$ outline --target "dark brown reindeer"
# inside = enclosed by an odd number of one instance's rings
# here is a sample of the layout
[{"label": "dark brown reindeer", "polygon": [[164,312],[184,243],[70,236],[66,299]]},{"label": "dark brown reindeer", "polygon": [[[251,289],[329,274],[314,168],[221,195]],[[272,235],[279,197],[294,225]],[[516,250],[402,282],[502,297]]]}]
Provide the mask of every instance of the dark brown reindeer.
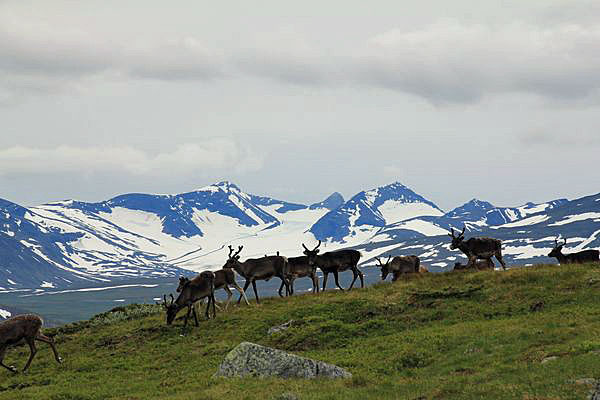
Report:
[{"label": "dark brown reindeer", "polygon": [[[295,279],[305,277],[311,278],[313,285],[312,289],[313,293],[319,293],[319,281],[316,272],[316,267],[313,263],[311,267],[307,256],[301,256],[299,257],[292,257],[288,258],[288,272],[286,276],[289,286],[289,293],[291,296],[294,292],[294,283]],[[278,291],[281,291],[284,285],[283,281]]]},{"label": "dark brown reindeer", "polygon": [[333,273],[336,285],[341,291],[345,290],[340,286],[338,274],[349,269],[353,272],[353,280],[348,290],[351,290],[357,278],[360,277],[361,284],[361,288],[364,287],[364,280],[362,272],[358,269],[358,265],[361,255],[359,251],[350,249],[333,251],[318,255],[321,242],[320,239],[318,244],[313,250],[309,250],[303,243],[304,253],[308,258],[309,265],[319,267],[324,274],[323,289],[325,292],[329,272]]},{"label": "dark brown reindeer", "polygon": [[558,239],[555,239],[555,246],[552,250],[547,256],[556,258],[560,264],[573,264],[593,262],[600,262],[600,252],[597,250],[585,250],[580,252],[565,254],[562,253],[563,248],[567,242],[566,238],[562,244],[558,243]]},{"label": "dark brown reindeer", "polygon": [[381,259],[377,257],[375,258],[378,262],[380,266],[382,275],[382,280],[386,279],[388,274],[392,273],[392,281],[396,281],[402,274],[419,273],[420,271],[420,258],[414,255],[409,256],[397,256],[395,257],[389,256],[385,263],[382,263]]},{"label": "dark brown reindeer", "polygon": [[464,240],[464,235],[466,227],[464,227],[461,233],[457,236],[456,236],[453,228],[451,228],[451,234],[447,234],[453,239],[450,247],[452,250],[459,249],[469,258],[467,268],[474,268],[477,260],[479,259],[490,260],[495,256],[501,264],[504,270],[506,269],[506,265],[503,259],[501,249],[502,243],[500,240],[486,237],[475,237],[468,240]]},{"label": "dark brown reindeer", "polygon": [[174,300],[171,294],[171,303],[167,303],[166,295],[163,296],[166,310],[167,320],[166,318],[167,325],[171,325],[177,314],[183,308],[188,308],[184,322],[184,327],[186,326],[191,312],[193,314],[196,326],[199,326],[196,310],[194,308],[194,303],[208,297],[208,301],[205,313],[206,317],[209,318],[209,310],[212,303],[214,317],[216,315],[214,293],[214,283],[215,277],[213,272],[209,271],[204,271],[193,279],[188,281],[181,289],[179,296]]},{"label": "dark brown reindeer", "polygon": [[[240,275],[247,280],[243,289],[245,292],[251,283],[258,305],[260,302],[256,286],[256,280],[263,280],[267,281],[274,277],[278,277],[282,282],[286,289],[287,294],[289,291],[289,286],[286,277],[288,266],[287,258],[279,255],[273,256],[267,256],[256,259],[248,259],[243,262],[239,261],[240,257],[239,254],[242,250],[243,246],[238,246],[238,251],[234,253],[233,247],[229,244],[229,250],[228,259],[222,269],[234,269]],[[279,288],[279,296],[283,298],[282,287]],[[238,305],[241,300],[242,296],[238,300]]]},{"label": "dark brown reindeer", "polygon": [[[483,270],[492,269],[492,271],[495,267],[495,265],[491,258],[489,259],[485,259],[477,260],[475,264],[475,268],[478,270]],[[459,262],[456,262],[454,266],[454,270],[464,270],[468,268],[468,264],[463,264]]]},{"label": "dark brown reindeer", "polygon": [[13,366],[8,366],[4,364],[3,359],[8,346],[16,344],[23,340],[29,345],[30,351],[30,356],[22,372],[26,372],[38,350],[35,345],[36,340],[48,343],[52,348],[55,358],[58,363],[63,362],[59,356],[52,338],[46,336],[41,333],[41,329],[43,322],[39,316],[32,314],[23,314],[6,320],[0,323],[0,365],[12,372],[16,373],[17,369]]},{"label": "dark brown reindeer", "polygon": [[[233,294],[229,286],[233,286],[240,294],[243,298],[247,305],[250,305],[246,297],[244,290],[237,284],[234,271],[231,269],[222,269],[214,272],[214,291],[222,289],[227,293],[227,298],[224,309],[227,310],[227,309],[233,296]],[[179,293],[190,279],[186,277],[179,277],[179,287],[175,290]]]}]

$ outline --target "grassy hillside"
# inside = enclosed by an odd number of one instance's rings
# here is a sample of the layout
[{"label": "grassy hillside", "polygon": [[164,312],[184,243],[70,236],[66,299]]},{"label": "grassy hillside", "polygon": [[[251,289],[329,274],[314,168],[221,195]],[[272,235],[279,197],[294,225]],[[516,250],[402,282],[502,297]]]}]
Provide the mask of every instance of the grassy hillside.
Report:
[{"label": "grassy hillside", "polygon": [[[109,313],[55,331],[59,350],[65,361],[60,367],[52,359],[50,349],[43,343],[28,375],[14,375],[0,370],[0,399],[212,399],[256,399],[293,398],[283,394],[294,394],[301,399],[363,399],[367,398],[430,399],[583,399],[592,387],[573,382],[582,378],[600,378],[600,265],[544,266],[506,271],[466,272],[413,276],[393,284],[387,283],[347,293],[332,291],[317,295],[305,295],[282,299],[266,299],[262,305],[242,306],[190,330],[186,336],[180,336],[182,321],[168,328],[158,306],[129,306],[122,312]],[[211,379],[224,355],[242,341],[251,341],[342,366],[350,370],[355,377],[347,381],[256,379]],[[5,362],[22,367],[26,360],[28,348],[10,349]],[[296,319],[297,325],[282,333],[267,337],[268,327]],[[553,356],[557,359],[542,364],[543,359]]]}]

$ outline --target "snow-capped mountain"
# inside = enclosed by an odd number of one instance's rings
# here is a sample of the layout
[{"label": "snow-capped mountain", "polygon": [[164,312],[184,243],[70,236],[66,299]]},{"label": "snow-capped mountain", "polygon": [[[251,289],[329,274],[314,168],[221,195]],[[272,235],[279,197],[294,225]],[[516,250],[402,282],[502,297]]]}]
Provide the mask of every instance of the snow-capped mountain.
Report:
[{"label": "snow-capped mountain", "polygon": [[[568,243],[563,252],[567,253],[600,247],[600,194],[573,200],[558,200],[537,205],[529,203],[524,206],[513,208],[491,208],[489,203],[478,201],[472,201],[448,213],[442,217],[426,220],[418,218],[389,226],[381,231],[368,243],[355,247],[364,252],[363,262],[368,263],[373,257],[383,255],[417,255],[434,271],[448,270],[457,261],[466,262],[466,257],[459,251],[451,251],[449,247],[450,241],[447,235],[450,226],[461,230],[463,222],[467,227],[466,237],[477,236],[493,237],[503,241],[503,255],[509,265],[525,265],[537,263],[556,263],[556,260],[547,257],[557,238],[568,238]],[[493,216],[502,213],[510,222],[496,224]],[[407,228],[418,223],[422,224],[419,235]],[[476,216],[483,214],[484,218],[480,219]],[[404,235],[399,233],[404,228]]]},{"label": "snow-capped mountain", "polygon": [[477,232],[489,227],[496,226],[520,220],[530,215],[537,214],[554,209],[568,202],[565,198],[541,204],[528,203],[519,207],[497,207],[488,202],[476,199],[472,200],[440,216],[429,216],[417,217],[391,224],[380,230],[373,240],[378,241],[390,239],[401,240],[430,236],[448,234],[451,228],[461,230],[465,225],[468,232]]},{"label": "snow-capped mountain", "polygon": [[342,205],[326,214],[313,225],[310,230],[318,240],[349,243],[367,240],[380,229],[388,225],[416,217],[425,216],[440,216],[444,213],[432,202],[417,194],[407,187],[397,182],[382,187],[358,193]]},{"label": "snow-capped mountain", "polygon": [[464,256],[449,249],[448,230],[467,228],[467,236],[492,236],[503,240],[508,265],[554,261],[545,257],[557,236],[569,237],[568,251],[600,247],[600,194],[571,201],[562,199],[540,204],[529,203],[519,207],[503,208],[481,200],[474,200],[446,213],[430,201],[397,182],[379,188],[361,192],[346,201],[336,192],[318,204],[305,205],[247,193],[231,182],[220,182],[191,192],[173,195],[125,194],[97,204],[69,200],[27,208],[0,199],[0,292],[31,288],[38,290],[95,284],[127,279],[169,277],[188,272],[220,268],[227,259],[227,245],[244,245],[242,257],[257,257],[278,252],[288,256],[301,255],[303,242],[310,246],[322,239],[324,251],[354,246],[363,252],[362,263],[369,264],[374,256],[416,254],[432,269],[444,270]]},{"label": "snow-capped mountain", "polygon": [[250,256],[279,251],[299,251],[303,240],[315,240],[306,231],[316,220],[330,210],[325,207],[312,207],[249,194],[230,182],[222,182],[187,193],[172,195],[127,194],[99,203],[65,201],[47,204],[27,209],[9,202],[0,203],[3,218],[0,222],[0,245],[6,257],[0,263],[0,288],[17,289],[21,287],[60,287],[96,280],[103,281],[130,278],[171,276],[182,273],[181,269],[194,270],[219,267],[226,261],[226,244],[241,243],[245,245],[244,256]]}]

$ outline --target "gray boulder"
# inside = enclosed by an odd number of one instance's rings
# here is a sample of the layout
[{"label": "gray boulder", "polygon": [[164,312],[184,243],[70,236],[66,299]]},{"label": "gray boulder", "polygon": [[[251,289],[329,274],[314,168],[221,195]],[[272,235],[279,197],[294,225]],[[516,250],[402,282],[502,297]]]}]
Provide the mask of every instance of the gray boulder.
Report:
[{"label": "gray boulder", "polygon": [[243,377],[247,376],[264,377],[297,378],[311,379],[319,377],[336,378],[352,378],[351,374],[344,369],[333,365],[287,353],[283,351],[247,342],[243,342],[226,355],[215,376],[220,377]]}]

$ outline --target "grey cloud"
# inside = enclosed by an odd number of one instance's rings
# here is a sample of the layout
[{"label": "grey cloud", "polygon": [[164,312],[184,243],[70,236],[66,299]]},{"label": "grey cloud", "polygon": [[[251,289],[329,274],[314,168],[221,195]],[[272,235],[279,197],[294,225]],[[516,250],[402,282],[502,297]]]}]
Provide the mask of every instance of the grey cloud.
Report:
[{"label": "grey cloud", "polygon": [[519,142],[524,145],[538,147],[542,146],[547,147],[551,147],[555,149],[565,149],[579,147],[593,147],[600,146],[600,136],[599,132],[582,131],[574,127],[570,129],[558,128],[554,127],[552,128],[537,128],[521,134],[517,137]]},{"label": "grey cloud", "polygon": [[223,171],[233,173],[240,173],[261,170],[265,156],[246,147],[242,148],[236,141],[226,138],[212,138],[199,143],[184,143],[169,151],[152,154],[130,146],[98,146],[82,147],[63,145],[53,148],[41,148],[26,146],[15,146],[0,150],[0,175],[35,175],[58,174],[125,173],[134,176],[160,176],[173,174],[194,175],[199,170]]}]

